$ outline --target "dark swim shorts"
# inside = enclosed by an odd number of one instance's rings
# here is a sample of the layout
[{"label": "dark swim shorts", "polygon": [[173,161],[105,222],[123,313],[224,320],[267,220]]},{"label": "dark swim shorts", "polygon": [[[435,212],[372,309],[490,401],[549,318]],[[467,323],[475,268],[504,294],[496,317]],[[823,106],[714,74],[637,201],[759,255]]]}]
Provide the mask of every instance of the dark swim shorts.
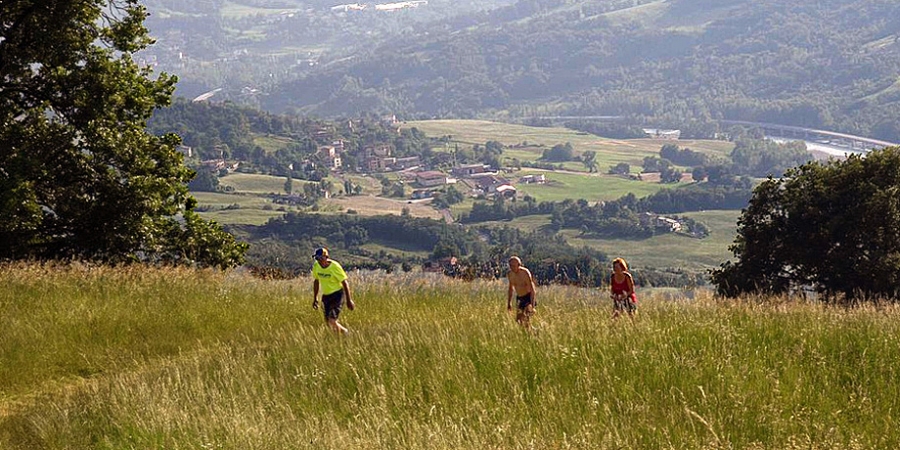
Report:
[{"label": "dark swim shorts", "polygon": [[520,310],[525,310],[530,303],[534,306],[533,296],[533,292],[529,292],[528,294],[521,296],[517,296],[517,308]]},{"label": "dark swim shorts", "polygon": [[343,305],[343,290],[338,290],[336,292],[322,296],[323,310],[325,319],[338,319]]}]

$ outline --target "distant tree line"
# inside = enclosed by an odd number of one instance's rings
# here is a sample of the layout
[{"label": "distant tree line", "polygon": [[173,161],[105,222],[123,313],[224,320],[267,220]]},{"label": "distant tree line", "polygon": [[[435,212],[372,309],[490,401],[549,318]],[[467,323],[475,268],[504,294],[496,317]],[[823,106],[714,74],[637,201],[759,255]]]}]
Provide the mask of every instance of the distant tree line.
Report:
[{"label": "distant tree line", "polygon": [[[327,246],[346,269],[404,270],[409,271],[429,260],[451,257],[457,257],[457,265],[444,265],[446,275],[467,279],[504,277],[508,269],[507,260],[512,255],[519,255],[533,272],[538,282],[543,284],[558,283],[586,286],[602,286],[608,283],[611,268],[607,254],[587,247],[574,248],[562,236],[536,231],[528,234],[511,227],[478,227],[471,229],[431,219],[394,216],[363,217],[352,215],[339,216],[291,213],[271,220],[264,226],[240,226],[239,235],[252,244],[247,254],[247,265],[255,272],[264,276],[291,277],[309,272],[312,264],[311,251],[318,246]],[[702,283],[702,278],[690,274],[652,269],[636,269],[636,278],[643,286],[681,286]],[[397,244],[399,238],[408,251],[428,252],[428,256],[403,256],[382,250],[372,251],[362,247],[368,243]]]},{"label": "distant tree line", "polygon": [[572,120],[564,122],[565,127],[571,129],[588,133],[607,138],[620,139],[636,139],[646,137],[646,134],[641,127],[634,125],[618,121],[614,122],[603,122],[584,120]]},{"label": "distant tree line", "polygon": [[[310,214],[290,212],[284,216],[271,219],[263,226],[246,228],[247,239],[253,243],[248,254],[248,264],[255,266],[272,266],[291,273],[301,273],[311,269],[312,260],[309,256],[311,250],[322,245],[337,250],[336,255],[346,256],[341,262],[348,268],[358,267],[369,268],[375,263],[380,269],[385,263],[378,256],[359,248],[367,243],[378,242],[420,252],[428,252],[430,257],[465,256],[483,250],[485,245],[478,235],[461,226],[430,219],[391,215],[375,216]],[[408,258],[407,264],[422,263],[422,258]],[[390,263],[403,262],[403,258],[386,262]]]},{"label": "distant tree line", "polygon": [[[653,226],[641,220],[640,213],[673,214],[695,211],[727,209],[740,209],[746,206],[751,194],[752,182],[745,177],[730,185],[716,185],[709,182],[700,183],[678,189],[664,189],[640,199],[633,194],[628,194],[614,201],[602,202],[592,205],[583,199],[579,200],[568,199],[557,202],[537,202],[533,197],[525,196],[521,201],[498,198],[490,202],[475,202],[470,212],[461,214],[459,222],[466,223],[511,220],[517,217],[551,214],[551,226],[555,229],[577,229],[585,233],[599,236],[623,238],[638,238],[653,235],[656,231]],[[705,228],[697,224],[692,231],[703,237],[706,233]]]}]

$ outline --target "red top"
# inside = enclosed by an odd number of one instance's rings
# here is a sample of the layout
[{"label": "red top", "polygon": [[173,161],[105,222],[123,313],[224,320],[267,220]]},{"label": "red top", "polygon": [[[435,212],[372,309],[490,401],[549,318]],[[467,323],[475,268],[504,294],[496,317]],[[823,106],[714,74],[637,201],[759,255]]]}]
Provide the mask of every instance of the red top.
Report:
[{"label": "red top", "polygon": [[629,289],[628,282],[629,275],[626,273],[621,283],[617,283],[615,279],[615,273],[611,277],[612,292],[615,294],[622,294],[626,293]]}]

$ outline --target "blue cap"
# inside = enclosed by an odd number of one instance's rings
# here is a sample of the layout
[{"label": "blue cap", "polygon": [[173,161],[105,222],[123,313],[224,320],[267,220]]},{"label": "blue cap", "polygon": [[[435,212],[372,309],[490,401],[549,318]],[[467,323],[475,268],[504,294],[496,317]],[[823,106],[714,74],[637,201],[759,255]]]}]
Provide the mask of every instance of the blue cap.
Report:
[{"label": "blue cap", "polygon": [[316,249],[314,255],[314,259],[327,258],[328,256],[328,251],[326,248],[322,247]]}]

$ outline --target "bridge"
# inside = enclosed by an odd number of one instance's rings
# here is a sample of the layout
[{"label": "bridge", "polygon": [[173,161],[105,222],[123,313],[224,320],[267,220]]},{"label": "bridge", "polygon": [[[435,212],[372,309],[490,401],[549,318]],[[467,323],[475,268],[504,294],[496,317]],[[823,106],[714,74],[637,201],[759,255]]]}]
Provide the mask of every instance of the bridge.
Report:
[{"label": "bridge", "polygon": [[864,152],[869,150],[895,146],[900,146],[900,144],[859,136],[823,130],[767,123],[727,120],[720,120],[720,124],[746,126],[760,129],[768,136],[788,138],[813,142],[820,142],[858,152]]}]

